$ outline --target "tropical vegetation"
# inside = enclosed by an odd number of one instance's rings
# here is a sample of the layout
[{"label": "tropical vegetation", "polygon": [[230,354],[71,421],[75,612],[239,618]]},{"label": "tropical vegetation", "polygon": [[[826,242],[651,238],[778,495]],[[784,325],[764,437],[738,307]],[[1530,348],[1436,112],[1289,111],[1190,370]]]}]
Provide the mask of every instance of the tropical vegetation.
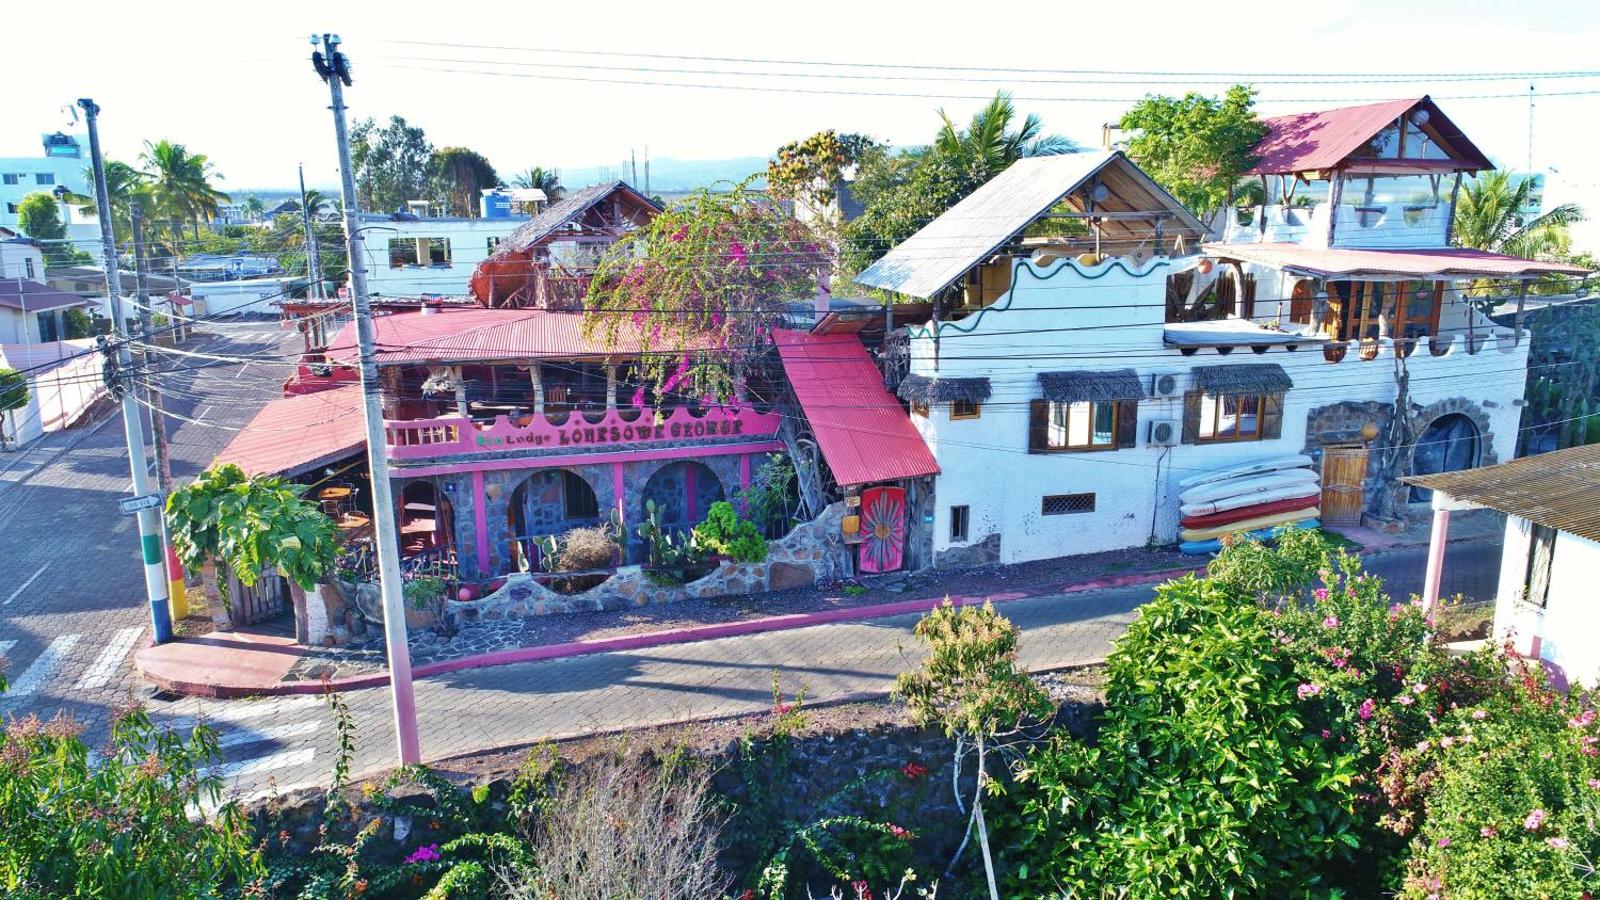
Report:
[{"label": "tropical vegetation", "polygon": [[1533,203],[1537,183],[1530,177],[1514,178],[1506,170],[1494,170],[1477,175],[1464,183],[1458,196],[1452,233],[1458,246],[1532,259],[1565,259],[1570,252],[1569,226],[1584,220],[1582,208],[1573,203],[1560,204],[1537,215],[1527,214]]},{"label": "tropical vegetation", "polygon": [[565,193],[565,189],[561,184],[559,172],[554,169],[547,169],[537,165],[515,175],[512,181],[512,187],[543,190],[551,203],[559,202]]},{"label": "tropical vegetation", "polygon": [[57,199],[48,192],[37,192],[26,195],[17,206],[17,216],[18,228],[27,236],[39,242],[47,266],[69,265],[85,257],[67,240],[67,227],[61,219]]},{"label": "tropical vegetation", "polygon": [[1181,97],[1150,95],[1134,105],[1121,117],[1120,126],[1127,135],[1127,154],[1192,213],[1206,220],[1229,202],[1243,173],[1256,163],[1251,149],[1266,135],[1266,127],[1254,113],[1254,89],[1236,84],[1220,98],[1190,92]]},{"label": "tropical vegetation", "polygon": [[140,157],[152,204],[151,215],[166,224],[168,238],[174,247],[181,241],[184,224],[191,226],[194,238],[199,238],[199,224],[218,215],[220,204],[231,202],[229,195],[217,189],[211,182],[221,178],[206,155],[191,152],[185,144],[163,139],[159,141],[147,141]]},{"label": "tropical vegetation", "polygon": [[193,570],[222,560],[244,585],[251,585],[270,567],[308,591],[330,571],[338,552],[335,523],[316,504],[302,498],[305,487],[274,476],[247,476],[237,465],[226,464],[203,471],[193,482],[167,496],[166,521],[179,560]]}]

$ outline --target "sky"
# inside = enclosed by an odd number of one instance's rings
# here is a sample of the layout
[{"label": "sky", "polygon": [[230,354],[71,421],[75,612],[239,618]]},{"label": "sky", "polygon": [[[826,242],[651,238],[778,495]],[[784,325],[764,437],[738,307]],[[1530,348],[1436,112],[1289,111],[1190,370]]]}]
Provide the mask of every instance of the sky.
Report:
[{"label": "sky", "polygon": [[[226,189],[290,187],[301,162],[311,185],[334,185],[338,179],[327,91],[308,63],[311,32],[338,32],[355,71],[347,101],[352,117],[401,115],[424,128],[435,146],[468,145],[508,175],[536,164],[560,168],[620,163],[632,150],[684,160],[771,154],[777,146],[825,128],[865,133],[901,146],[926,142],[938,127],[938,109],[964,120],[997,89],[1012,90],[1019,110],[1039,114],[1048,130],[1097,147],[1101,129],[1144,93],[1221,92],[1235,80],[1255,83],[1263,115],[1429,94],[1497,163],[1521,171],[1529,165],[1529,86],[1533,85],[1532,165],[1551,174],[1548,202],[1578,201],[1597,217],[1574,235],[1579,246],[1600,246],[1600,3],[1456,0],[1255,2],[1100,4],[844,3],[658,2],[457,4],[403,0],[130,3],[86,0],[66,19],[50,4],[22,3],[6,11],[8,81],[0,92],[0,156],[35,154],[40,133],[70,126],[61,108],[86,95],[100,103],[102,136],[110,158],[133,160],[146,139],[170,138],[211,157]],[[1586,72],[1590,77],[1530,77],[1525,73]],[[685,85],[738,85],[738,91]]]}]

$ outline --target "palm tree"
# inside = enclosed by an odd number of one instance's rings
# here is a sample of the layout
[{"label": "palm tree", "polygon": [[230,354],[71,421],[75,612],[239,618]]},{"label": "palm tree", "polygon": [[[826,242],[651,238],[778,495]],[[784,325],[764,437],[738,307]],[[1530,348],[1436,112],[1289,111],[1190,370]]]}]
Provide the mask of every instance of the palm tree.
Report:
[{"label": "palm tree", "polygon": [[308,215],[314,222],[323,211],[338,209],[338,203],[336,199],[316,189],[307,189],[304,193],[305,208]]},{"label": "palm tree", "polygon": [[[154,203],[146,176],[131,165],[118,161],[108,161],[104,167],[109,205],[111,210],[114,236],[119,243],[126,241],[131,233],[131,210],[137,202],[142,213],[148,214],[152,210]],[[98,216],[97,202],[95,197],[69,192],[62,196],[64,202],[76,206],[80,215],[87,217]],[[96,183],[92,168],[85,170],[85,182],[92,186]]]},{"label": "palm tree", "polygon": [[140,161],[146,166],[145,174],[149,178],[158,208],[171,224],[175,241],[181,234],[181,222],[190,221],[197,239],[199,221],[217,214],[220,204],[231,201],[228,195],[214,188],[210,182],[213,177],[219,177],[205,154],[191,154],[184,145],[164,139],[158,142],[146,142]]},{"label": "palm tree", "polygon": [[932,155],[945,163],[953,165],[967,177],[982,183],[1021,158],[1079,152],[1082,148],[1070,139],[1056,135],[1041,135],[1042,123],[1036,114],[1028,114],[1016,131],[1010,130],[1016,113],[1009,93],[1001,91],[973,117],[965,130],[960,130],[942,109],[940,114],[943,124],[931,148]]},{"label": "palm tree", "polygon": [[1459,246],[1532,259],[1559,257],[1566,252],[1568,245],[1567,228],[1572,224],[1583,221],[1584,215],[1580,207],[1571,203],[1559,205],[1540,215],[1528,219],[1524,212],[1529,206],[1534,186],[1533,179],[1525,178],[1514,184],[1506,171],[1496,170],[1478,176],[1466,185],[1457,202],[1453,230],[1455,242]]},{"label": "palm tree", "polygon": [[257,196],[252,194],[242,203],[242,212],[252,221],[257,220],[263,215],[265,208],[263,201]]},{"label": "palm tree", "polygon": [[561,185],[559,173],[553,169],[545,169],[540,166],[533,166],[528,170],[515,176],[512,183],[514,187],[526,189],[542,189],[551,203],[559,202],[565,192],[565,188]]}]

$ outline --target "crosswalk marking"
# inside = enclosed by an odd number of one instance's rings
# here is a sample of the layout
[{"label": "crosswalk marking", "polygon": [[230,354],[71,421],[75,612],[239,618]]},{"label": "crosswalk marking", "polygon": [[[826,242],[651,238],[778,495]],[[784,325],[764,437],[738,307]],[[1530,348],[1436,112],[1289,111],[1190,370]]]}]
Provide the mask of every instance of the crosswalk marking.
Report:
[{"label": "crosswalk marking", "polygon": [[254,702],[232,702],[218,709],[205,709],[199,714],[180,715],[169,719],[159,719],[156,723],[160,727],[186,731],[202,721],[212,725],[233,724],[250,719],[296,712],[318,706],[324,701],[316,695],[301,695]]},{"label": "crosswalk marking", "polygon": [[246,729],[228,734],[218,741],[219,748],[227,748],[271,740],[275,741],[290,737],[313,733],[323,727],[324,723],[315,720],[278,726],[273,726],[257,729]]},{"label": "crosswalk marking", "polygon": [[16,645],[17,641],[13,640],[0,640],[0,659],[5,658],[10,649]]},{"label": "crosswalk marking", "polygon": [[79,641],[81,636],[76,634],[58,636],[16,680],[5,695],[0,695],[9,698],[28,696],[35,692],[54,674],[56,669]]},{"label": "crosswalk marking", "polygon": [[49,563],[47,562],[39,567],[39,569],[20,586],[8,595],[1,605],[9,605],[19,596],[36,580],[43,574]]},{"label": "crosswalk marking", "polygon": [[76,685],[78,690],[90,690],[104,688],[118,675],[121,665],[131,651],[144,629],[143,625],[121,629],[115,634],[101,653]]},{"label": "crosswalk marking", "polygon": [[314,758],[315,748],[301,748],[303,749],[281,751],[264,756],[219,765],[211,768],[210,772],[227,781],[249,775],[255,775],[263,772],[307,764]]}]

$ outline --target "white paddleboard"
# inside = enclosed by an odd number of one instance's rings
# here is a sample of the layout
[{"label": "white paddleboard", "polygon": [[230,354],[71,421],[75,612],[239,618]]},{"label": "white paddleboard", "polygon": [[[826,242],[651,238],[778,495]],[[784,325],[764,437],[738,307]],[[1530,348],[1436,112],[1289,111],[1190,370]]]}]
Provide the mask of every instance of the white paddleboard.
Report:
[{"label": "white paddleboard", "polygon": [[1317,481],[1319,476],[1315,471],[1301,468],[1275,471],[1196,486],[1182,492],[1179,497],[1181,503],[1197,503]]},{"label": "white paddleboard", "polygon": [[1305,482],[1270,490],[1182,505],[1179,513],[1184,517],[1217,513],[1280,500],[1316,496],[1321,492],[1320,485],[1315,482]]},{"label": "white paddleboard", "polygon": [[1313,461],[1307,455],[1287,455],[1262,459],[1248,463],[1243,463],[1224,469],[1198,474],[1179,480],[1180,489],[1185,490],[1204,484],[1239,477],[1285,469],[1291,469],[1311,466]]}]

